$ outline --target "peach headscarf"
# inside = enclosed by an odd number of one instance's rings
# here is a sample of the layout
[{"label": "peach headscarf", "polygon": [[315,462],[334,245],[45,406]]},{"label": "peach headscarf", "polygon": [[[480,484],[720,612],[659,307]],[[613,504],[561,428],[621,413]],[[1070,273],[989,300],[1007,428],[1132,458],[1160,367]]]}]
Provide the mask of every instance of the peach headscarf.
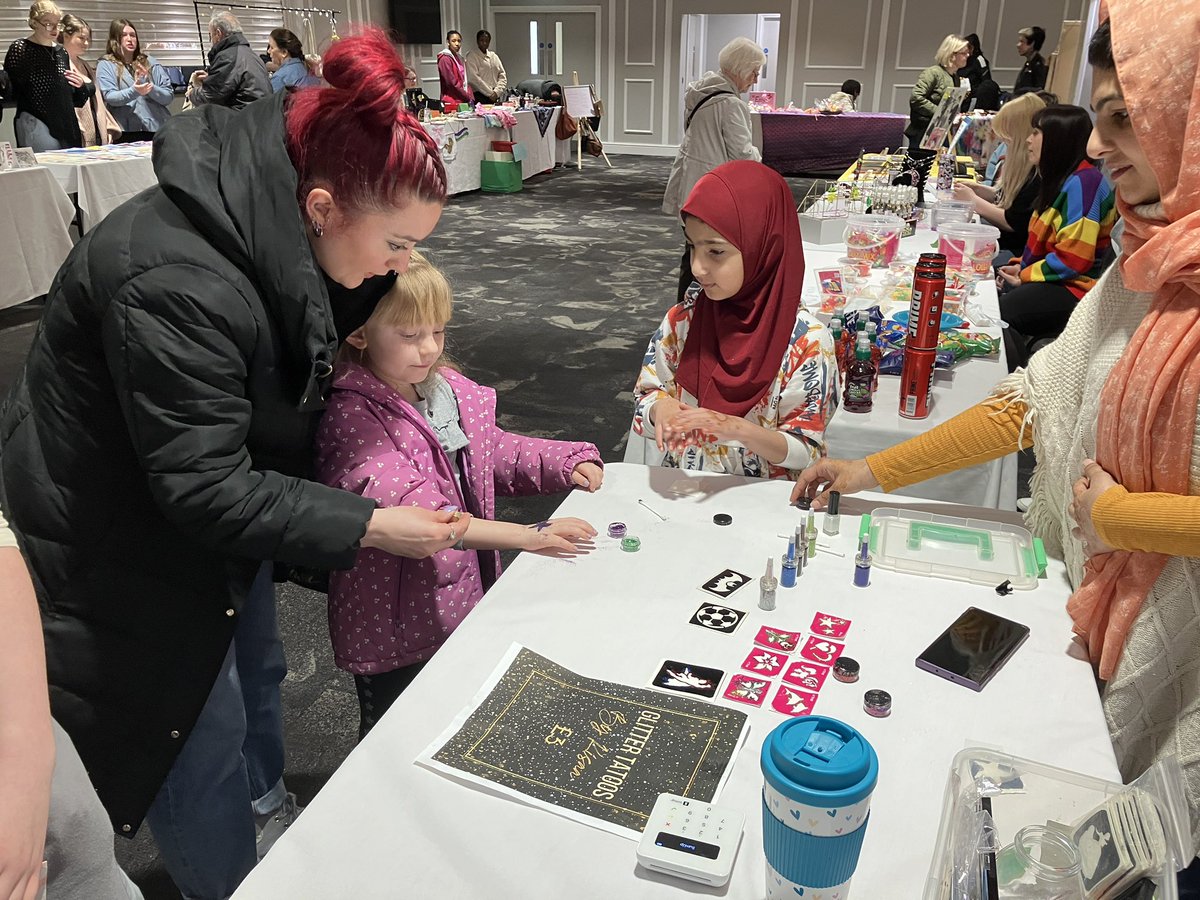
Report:
[{"label": "peach headscarf", "polygon": [[[1120,269],[1126,288],[1153,295],[1151,306],[1104,384],[1096,430],[1096,461],[1130,492],[1189,493],[1189,476],[1200,391],[1200,153],[1200,4],[1193,0],[1108,0],[1114,59],[1133,129],[1161,185],[1162,219],[1147,218],[1145,207],[1135,208],[1118,199],[1119,210],[1126,223]],[[1117,551],[1089,559],[1082,584],[1067,604],[1077,633],[1084,637],[1101,679],[1108,680],[1116,669],[1127,634],[1169,558],[1165,554]]]}]

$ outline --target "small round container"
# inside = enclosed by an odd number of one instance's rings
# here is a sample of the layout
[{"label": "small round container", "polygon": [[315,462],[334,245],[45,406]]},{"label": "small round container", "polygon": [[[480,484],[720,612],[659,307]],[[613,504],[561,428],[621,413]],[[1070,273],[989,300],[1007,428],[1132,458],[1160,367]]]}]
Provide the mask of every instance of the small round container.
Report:
[{"label": "small round container", "polygon": [[713,523],[720,526],[726,526],[731,524],[733,520],[731,515],[722,513],[718,513],[713,516]]},{"label": "small round container", "polygon": [[905,226],[904,221],[895,215],[864,215],[849,215],[844,235],[848,257],[869,261],[872,267],[885,268],[894,260],[898,252],[900,239]]},{"label": "small round container", "polygon": [[858,662],[851,658],[843,656],[836,661],[833,667],[833,675],[836,681],[847,683],[854,683],[858,681],[860,676],[860,666]]},{"label": "small round container", "polygon": [[613,522],[608,525],[607,532],[609,537],[614,538],[621,538],[625,536],[627,532],[627,527],[625,523],[619,522]]},{"label": "small round container", "polygon": [[957,271],[974,278],[985,278],[991,275],[993,259],[999,250],[1000,230],[992,225],[977,223],[944,223],[939,228],[939,253],[946,256],[946,271]]},{"label": "small round container", "polygon": [[641,546],[640,540],[634,536],[626,536],[621,541],[621,549],[626,552],[637,552]]},{"label": "small round container", "polygon": [[880,690],[867,690],[864,695],[864,711],[873,717],[880,718],[888,717],[891,713],[892,699],[888,692]]},{"label": "small round container", "polygon": [[1058,898],[1082,898],[1080,887],[1081,856],[1079,848],[1068,838],[1060,833],[1043,825],[1027,825],[1016,832],[1013,842],[1000,850],[996,856],[997,878],[1001,888],[1017,889],[1016,895],[1035,896],[1032,889],[1040,888],[1046,893],[1036,892],[1036,896],[1052,896]]}]

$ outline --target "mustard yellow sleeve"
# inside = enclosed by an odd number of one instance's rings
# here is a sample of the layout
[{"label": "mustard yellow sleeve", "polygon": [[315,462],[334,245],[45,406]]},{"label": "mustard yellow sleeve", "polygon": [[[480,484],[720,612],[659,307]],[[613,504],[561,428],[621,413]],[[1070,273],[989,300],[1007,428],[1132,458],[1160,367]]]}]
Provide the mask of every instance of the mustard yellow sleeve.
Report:
[{"label": "mustard yellow sleeve", "polygon": [[1013,402],[1001,411],[983,401],[926,433],[867,457],[867,463],[884,491],[890,491],[950,472],[996,459],[1020,449],[1032,446],[1032,429],[1026,428],[1020,444],[1021,428],[1027,409],[1022,402]]},{"label": "mustard yellow sleeve", "polygon": [[1092,513],[1093,523],[1099,536],[1110,546],[1120,549],[1163,553],[1173,556],[1200,557],[1200,496],[1181,495],[1166,493],[1131,493],[1119,485],[1102,493],[1093,506]]}]

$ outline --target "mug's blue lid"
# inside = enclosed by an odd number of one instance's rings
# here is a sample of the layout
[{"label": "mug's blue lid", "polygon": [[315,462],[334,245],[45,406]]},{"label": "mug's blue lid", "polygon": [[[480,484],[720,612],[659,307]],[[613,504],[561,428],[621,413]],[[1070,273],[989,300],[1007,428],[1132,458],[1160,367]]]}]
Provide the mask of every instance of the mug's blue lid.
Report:
[{"label": "mug's blue lid", "polygon": [[878,777],[878,759],[873,747],[856,729],[838,720],[822,716],[802,716],[789,719],[775,728],[764,740],[761,753],[761,765],[765,779],[775,790],[794,801],[814,806],[843,806],[861,801],[873,791]]}]

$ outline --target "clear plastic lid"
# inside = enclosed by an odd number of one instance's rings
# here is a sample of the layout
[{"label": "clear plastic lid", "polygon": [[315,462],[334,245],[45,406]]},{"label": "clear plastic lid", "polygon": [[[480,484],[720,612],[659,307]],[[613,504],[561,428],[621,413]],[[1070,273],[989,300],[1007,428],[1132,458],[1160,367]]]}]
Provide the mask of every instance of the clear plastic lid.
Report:
[{"label": "clear plastic lid", "polygon": [[1015,589],[1033,589],[1038,583],[1039,565],[1032,535],[1027,529],[1018,526],[982,520],[937,515],[922,511],[881,508],[872,512],[870,528],[870,549],[874,565],[882,568],[914,574],[934,576],[980,584],[995,585],[1007,579]]}]

